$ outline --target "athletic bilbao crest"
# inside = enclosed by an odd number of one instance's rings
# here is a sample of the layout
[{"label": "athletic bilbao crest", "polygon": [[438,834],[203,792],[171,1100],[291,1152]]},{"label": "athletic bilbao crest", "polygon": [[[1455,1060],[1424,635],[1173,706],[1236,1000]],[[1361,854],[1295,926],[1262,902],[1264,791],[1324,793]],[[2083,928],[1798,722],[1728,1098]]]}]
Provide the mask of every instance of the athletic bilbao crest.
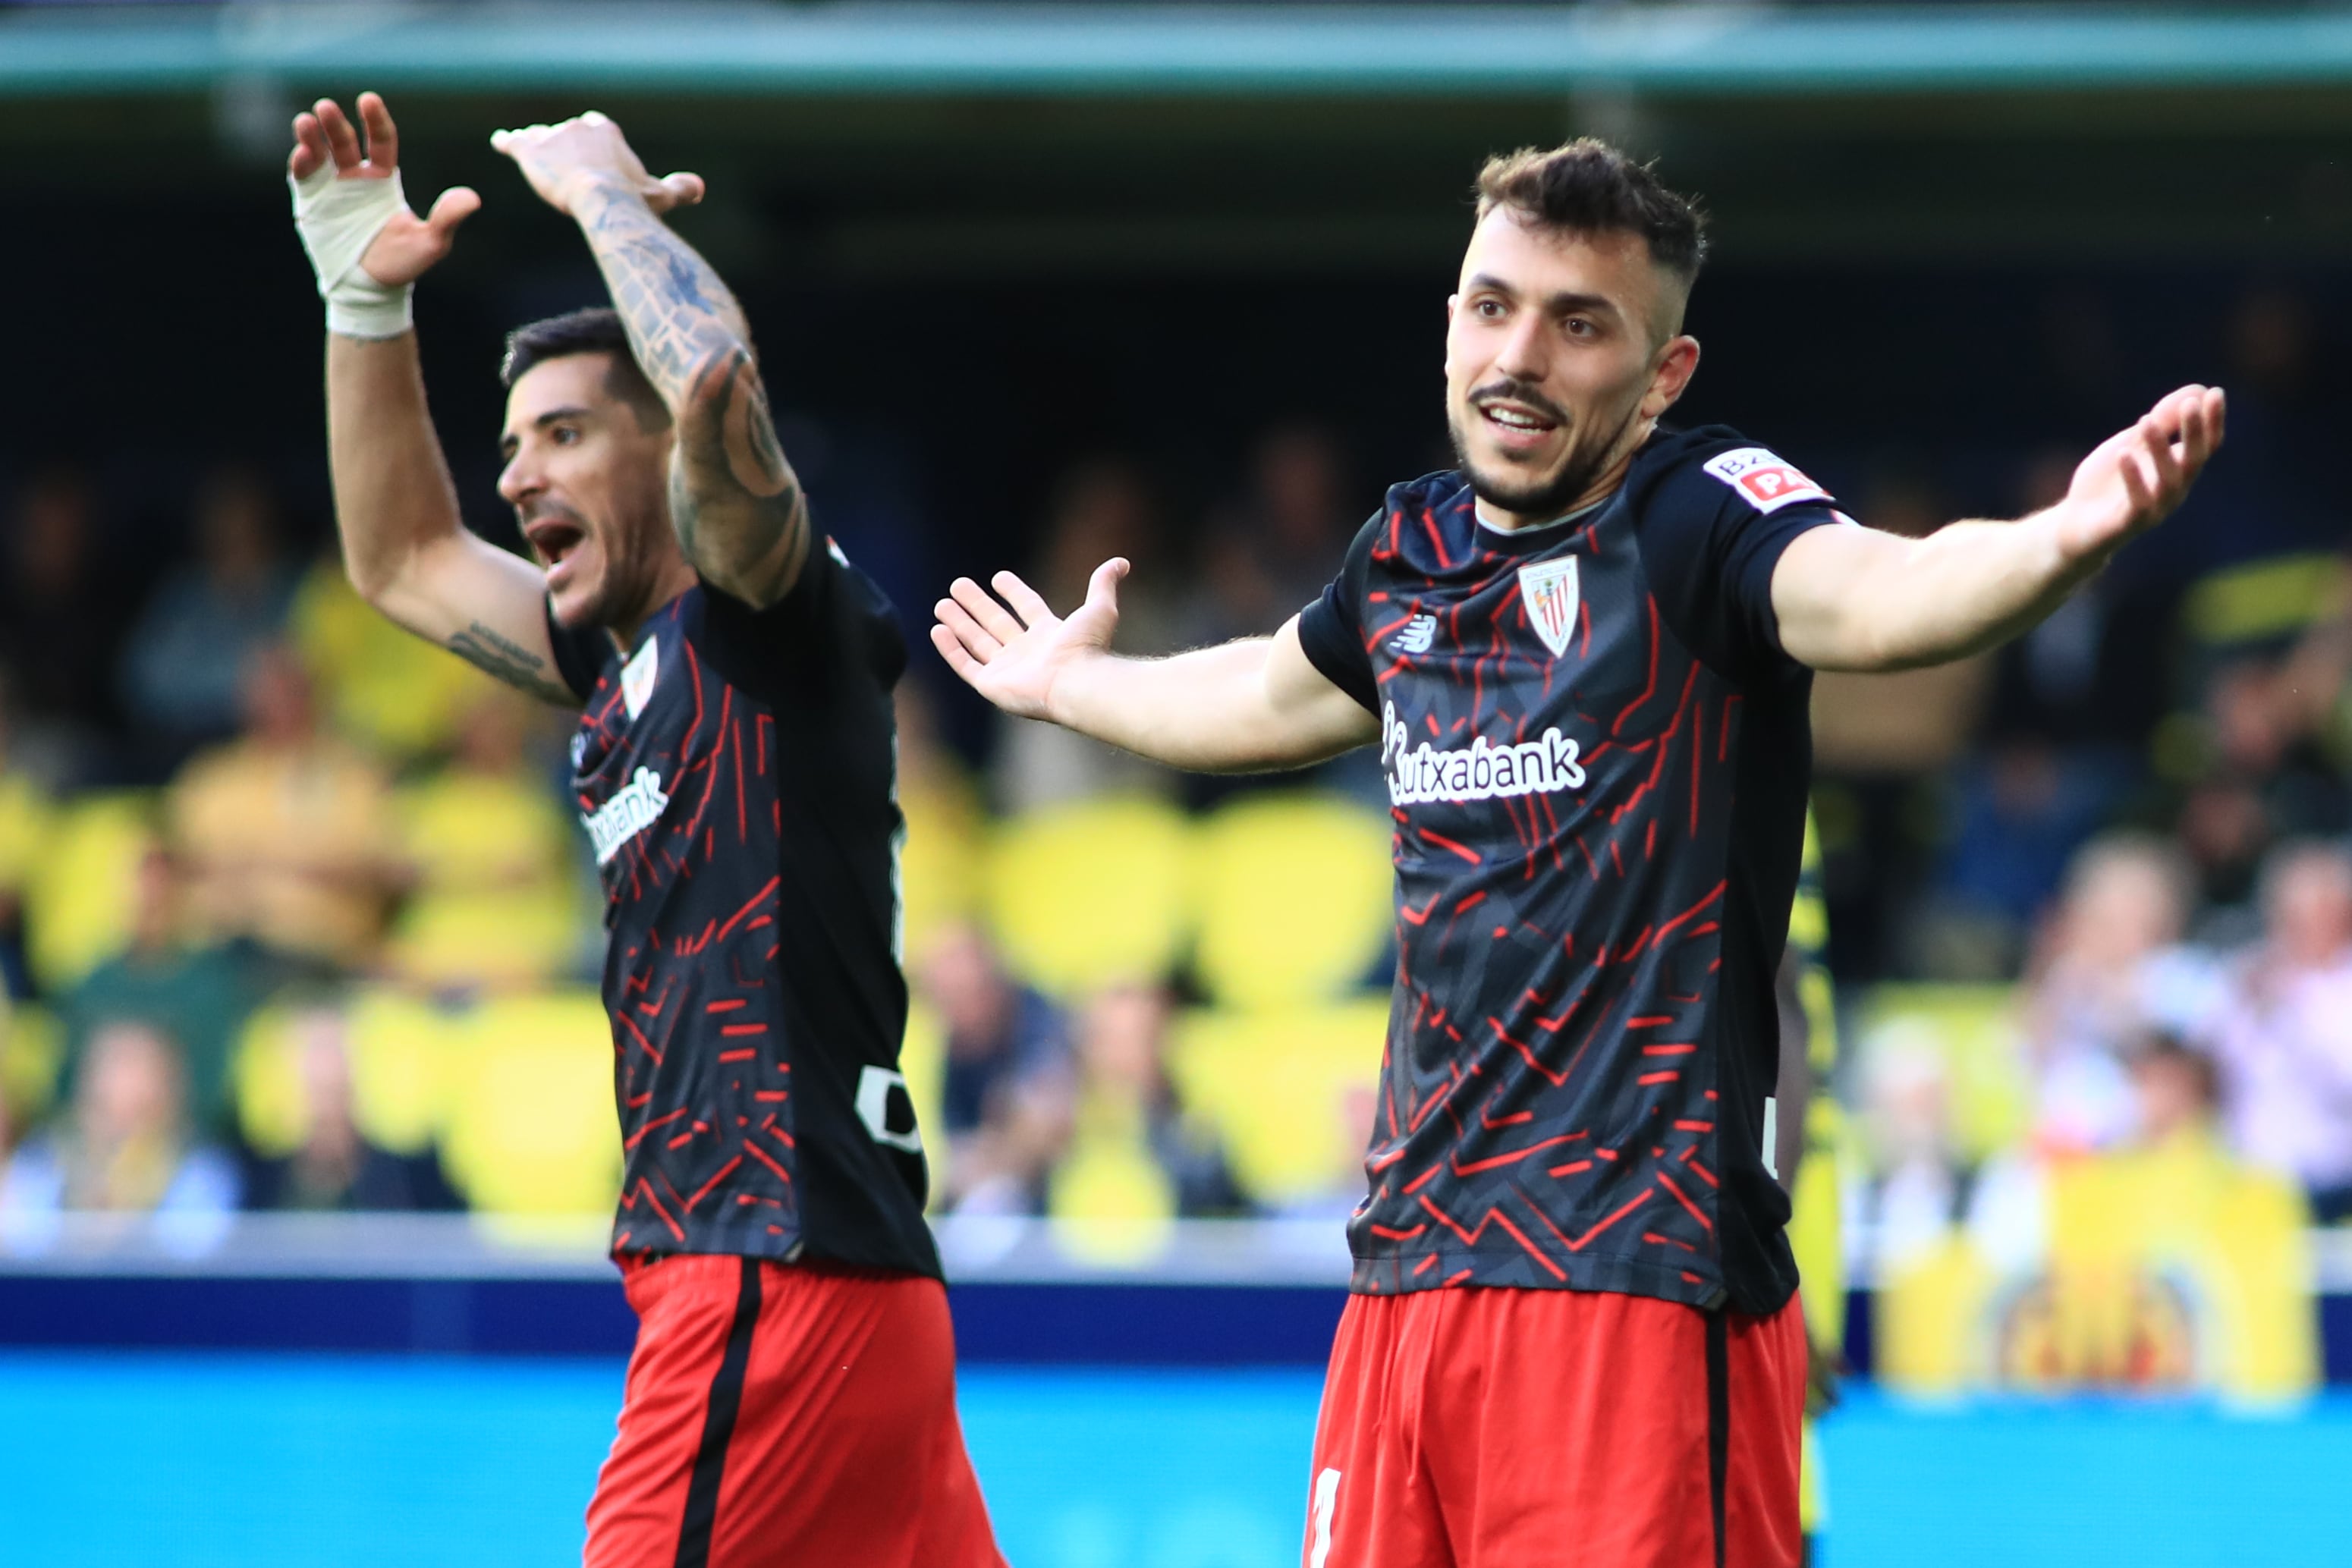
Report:
[{"label": "athletic bilbao crest", "polygon": [[1526,612],[1536,631],[1554,656],[1564,654],[1576,627],[1580,605],[1576,559],[1572,556],[1545,560],[1522,567],[1518,574]]}]

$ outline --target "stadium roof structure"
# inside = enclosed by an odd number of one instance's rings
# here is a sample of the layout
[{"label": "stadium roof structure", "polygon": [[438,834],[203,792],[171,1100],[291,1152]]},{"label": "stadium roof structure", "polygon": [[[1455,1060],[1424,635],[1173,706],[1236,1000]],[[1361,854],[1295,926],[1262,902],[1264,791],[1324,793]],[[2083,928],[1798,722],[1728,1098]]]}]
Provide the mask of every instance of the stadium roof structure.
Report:
[{"label": "stadium roof structure", "polygon": [[0,12],[0,97],[194,91],[236,77],[329,83],[362,74],[379,87],[459,91],[587,89],[669,93],[1088,95],[1113,93],[1456,95],[1482,90],[1546,91],[1598,82],[1626,91],[1711,97],[2326,86],[2352,82],[2352,5],[2280,8],[1920,4],[1874,6],[1693,4],[1559,5],[968,4],[389,4],[322,0],[322,4],[47,5]]}]

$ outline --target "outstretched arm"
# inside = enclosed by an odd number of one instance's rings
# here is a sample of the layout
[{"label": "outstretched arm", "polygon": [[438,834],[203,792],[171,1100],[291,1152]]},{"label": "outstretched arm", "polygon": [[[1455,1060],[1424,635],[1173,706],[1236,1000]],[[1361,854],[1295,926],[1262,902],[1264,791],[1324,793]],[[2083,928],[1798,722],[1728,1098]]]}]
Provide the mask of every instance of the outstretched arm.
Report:
[{"label": "outstretched arm", "polygon": [[1770,592],[1783,645],[1792,657],[1817,669],[1885,671],[1940,664],[1990,649],[2033,627],[2105,565],[2126,542],[2157,525],[2178,507],[2222,437],[2225,400],[2219,390],[2189,385],[2168,395],[2136,423],[2095,448],[2079,467],[2064,500],[2017,522],[1956,521],[1924,539],[1908,539],[1866,528],[1819,527],[1791,541],[1775,569]]},{"label": "outstretched arm", "polygon": [[709,265],[661,221],[661,212],[701,199],[700,177],[681,173],[653,180],[611,120],[593,111],[561,124],[497,133],[492,144],[517,162],[539,195],[580,223],[628,332],[635,357],[668,407],[678,429],[669,486],[674,524],[685,553],[705,581],[758,608],[788,595],[805,562],[810,537],[805,498],[779,445],[745,318],[731,294]]},{"label": "outstretched arm", "polygon": [[321,276],[320,290],[329,301],[326,381],[331,467],[338,527],[347,573],[362,597],[406,629],[451,650],[495,676],[551,703],[578,706],[556,673],[545,623],[543,576],[530,563],[478,538],[464,527],[445,458],[431,420],[405,299],[412,283],[448,253],[458,224],[480,205],[474,193],[462,187],[445,192],[423,219],[408,209],[397,185],[397,130],[381,97],[365,92],[356,103],[367,138],[331,99],[296,118],[289,166],[299,230]]},{"label": "outstretched arm", "polygon": [[932,641],[958,674],[999,707],[1018,716],[1043,718],[1172,767],[1212,772],[1261,771],[1306,766],[1374,740],[1379,733],[1374,717],[1319,673],[1303,653],[1295,617],[1270,638],[1246,639],[1155,661],[1115,656],[1108,650],[1117,621],[1116,589],[1129,564],[1116,558],[1095,570],[1085,603],[1066,620],[1054,615],[1041,596],[1011,571],[992,579],[1000,601],[970,579],[958,579],[937,606]]}]

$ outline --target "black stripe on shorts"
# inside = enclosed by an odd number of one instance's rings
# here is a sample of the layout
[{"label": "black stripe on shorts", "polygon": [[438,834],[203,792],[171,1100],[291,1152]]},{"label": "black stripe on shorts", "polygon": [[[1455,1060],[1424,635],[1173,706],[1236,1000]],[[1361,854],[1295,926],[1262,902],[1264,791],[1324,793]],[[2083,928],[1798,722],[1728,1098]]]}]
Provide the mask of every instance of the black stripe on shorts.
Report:
[{"label": "black stripe on shorts", "polygon": [[738,1418],[751,1342],[761,1303],[761,1277],[757,1258],[742,1257],[739,1297],[721,1362],[712,1380],[698,1451],[692,1469],[675,1562],[677,1568],[707,1568],[727,1455]]},{"label": "black stripe on shorts", "polygon": [[1716,1568],[1724,1568],[1726,1558],[1726,1501],[1729,1445],[1729,1406],[1727,1379],[1727,1312],[1720,1307],[1706,1314],[1706,1355],[1707,1398],[1709,1488]]}]

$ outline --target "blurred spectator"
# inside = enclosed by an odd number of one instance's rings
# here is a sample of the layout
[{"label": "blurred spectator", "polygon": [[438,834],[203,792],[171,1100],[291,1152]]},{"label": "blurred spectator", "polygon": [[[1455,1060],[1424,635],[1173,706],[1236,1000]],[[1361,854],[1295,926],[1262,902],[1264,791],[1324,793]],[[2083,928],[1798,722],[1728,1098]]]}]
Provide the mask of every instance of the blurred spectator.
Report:
[{"label": "blurred spectator", "polygon": [[2263,933],[2260,946],[2248,955],[2214,1040],[2224,1091],[2225,1119],[2231,1145],[2247,1162],[2290,1173],[2305,1185],[2315,1216],[2326,1223],[2352,1217],[2352,854],[2340,846],[2305,841],[2281,846],[2264,865],[2260,894]]},{"label": "blurred spectator", "polygon": [[[1172,581],[1159,554],[1154,501],[1141,472],[1124,460],[1106,457],[1077,465],[1058,485],[1040,555],[1026,579],[1058,613],[1066,614],[1084,601],[1093,571],[1111,557],[1127,557],[1136,569],[1118,587],[1119,621],[1114,645],[1124,653],[1162,653],[1173,646]],[[1003,809],[1015,814],[1118,789],[1166,791],[1174,786],[1166,770],[1097,740],[1044,722],[1001,717],[995,756],[995,791]]]},{"label": "blurred spectator", "polygon": [[169,1035],[143,1022],[119,1019],[95,1030],[68,1115],[59,1126],[26,1140],[9,1161],[0,1204],[12,1228],[21,1228],[23,1218],[68,1210],[162,1212],[184,1217],[223,1215],[236,1208],[240,1186],[234,1163],[222,1152],[194,1140],[189,1126],[180,1055]]},{"label": "blurred spectator", "polygon": [[2221,985],[2210,958],[2180,945],[2193,891],[2187,864],[2172,846],[2152,836],[2118,831],[2086,845],[2068,868],[2063,900],[2050,920],[2027,991],[2026,1030],[2035,1092],[2035,1141],[2047,1153],[2109,1147],[2131,1135],[2135,1115],[2128,1056],[2149,1030],[2193,1034],[2221,1003]]},{"label": "blurred spectator", "polygon": [[352,1078],[343,1016],[335,1008],[321,1006],[304,1009],[290,1023],[297,1040],[307,1134],[301,1146],[287,1157],[255,1161],[247,1179],[247,1207],[260,1209],[397,1211],[457,1209],[463,1207],[430,1151],[413,1156],[397,1155],[369,1142],[353,1122]]},{"label": "blurred spectator", "polygon": [[99,965],[64,998],[59,1009],[67,1030],[66,1092],[83,1070],[96,1032],[109,1023],[131,1019],[163,1032],[180,1042],[191,1124],[201,1133],[232,1135],[229,1065],[237,1033],[257,1000],[247,968],[227,946],[198,938],[185,918],[181,876],[171,852],[158,844],[139,862],[131,946]]},{"label": "blurred spectator", "polygon": [[289,650],[272,646],[253,656],[243,687],[247,727],[241,739],[195,758],[173,785],[168,803],[175,846],[189,874],[192,904],[203,929],[215,936],[247,936],[276,952],[346,967],[365,962],[376,944],[385,904],[393,840],[386,780],[376,768],[319,727],[309,681]]},{"label": "blurred spectator", "polygon": [[1041,1207],[1044,1176],[1066,1139],[1070,1063],[1066,1025],[1055,1005],[1008,975],[982,933],[961,920],[942,928],[929,944],[919,971],[923,998],[939,1012],[946,1035],[940,1103],[946,1155],[941,1176],[943,1207],[971,1213],[1030,1213]]},{"label": "blurred spectator", "polygon": [[484,690],[461,719],[452,764],[402,789],[397,799],[403,856],[412,889],[391,939],[392,966],[412,981],[433,986],[496,986],[547,980],[572,965],[585,925],[578,894],[580,834],[548,782],[548,771],[531,753],[539,710],[530,699],[505,687]]},{"label": "blurred spectator", "polygon": [[1371,1082],[1350,1083],[1336,1099],[1333,1111],[1342,1129],[1338,1146],[1341,1152],[1318,1189],[1295,1195],[1282,1203],[1276,1212],[1282,1218],[1345,1221],[1364,1203],[1370,1187],[1365,1152],[1370,1145],[1377,1114],[1378,1096]]},{"label": "blurred spectator", "polygon": [[122,579],[100,562],[93,498],[86,480],[74,469],[55,466],[37,476],[19,497],[8,546],[7,571],[0,576],[0,652],[16,674],[23,760],[54,788],[75,782],[95,765],[100,746],[113,719],[108,682],[122,617]]},{"label": "blurred spectator", "polygon": [[1076,1072],[1071,1090],[1069,1144],[1048,1181],[1048,1214],[1091,1218],[1149,1218],[1238,1214],[1247,1209],[1213,1130],[1185,1112],[1164,1067],[1171,1002],[1160,987],[1130,984],[1108,987],[1090,998],[1080,1012],[1075,1048]]},{"label": "blurred spectator", "polygon": [[45,848],[54,810],[47,790],[19,764],[14,749],[14,696],[12,678],[5,665],[0,665],[0,993],[21,999],[32,992],[24,948],[24,897]]},{"label": "blurred spectator", "polygon": [[2216,1140],[2220,1087],[2217,1070],[2211,1059],[2187,1047],[2173,1035],[2153,1034],[2131,1056],[2131,1076],[2136,1105],[2135,1143],[2145,1149],[2189,1148]]},{"label": "blurred spectator", "polygon": [[1254,455],[1250,490],[1244,497],[1213,514],[1205,531],[1202,587],[1187,617],[1186,642],[1202,643],[1268,634],[1316,597],[1338,571],[1349,543],[1368,509],[1351,509],[1341,455],[1328,432],[1309,423],[1279,424],[1262,439]]},{"label": "blurred spectator", "polygon": [[[1909,918],[1943,832],[1943,802],[1931,782],[1962,758],[1979,727],[1992,678],[1991,660],[1983,656],[1954,664],[1892,674],[1822,673],[1815,678],[1811,710],[1816,762],[1823,790],[1824,880],[1831,904],[1832,946],[1838,970],[1864,979],[1918,967],[1935,954],[1934,933],[1922,933]],[[1933,534],[1950,518],[1944,503],[1927,488],[1906,480],[1885,480],[1861,496],[1855,515],[1864,525],[1911,538]]]},{"label": "blurred spectator", "polygon": [[194,559],[169,574],[152,593],[131,628],[121,667],[124,705],[143,743],[160,744],[167,768],[197,745],[225,739],[238,725],[240,684],[248,658],[282,632],[296,580],[280,554],[275,500],[257,471],[227,465],[210,476],[199,497],[194,532]]}]

